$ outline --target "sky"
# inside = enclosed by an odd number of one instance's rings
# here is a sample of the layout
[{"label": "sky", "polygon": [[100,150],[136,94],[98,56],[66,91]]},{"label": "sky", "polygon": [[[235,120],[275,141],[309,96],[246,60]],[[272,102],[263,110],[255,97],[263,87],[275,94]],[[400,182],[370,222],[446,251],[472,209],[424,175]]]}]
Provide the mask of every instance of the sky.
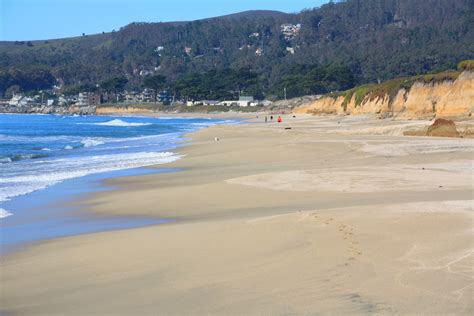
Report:
[{"label": "sky", "polygon": [[83,33],[92,34],[117,30],[121,27],[133,22],[187,21],[217,16],[249,10],[275,10],[292,13],[308,8],[318,7],[329,0],[0,0],[0,41],[5,40],[11,41],[18,40],[37,40],[79,36]]}]

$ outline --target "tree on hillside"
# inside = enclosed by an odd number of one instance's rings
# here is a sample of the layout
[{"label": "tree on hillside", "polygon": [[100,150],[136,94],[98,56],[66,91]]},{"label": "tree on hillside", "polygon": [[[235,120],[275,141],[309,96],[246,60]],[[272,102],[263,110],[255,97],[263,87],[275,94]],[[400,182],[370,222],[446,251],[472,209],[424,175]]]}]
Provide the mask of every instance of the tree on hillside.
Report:
[{"label": "tree on hillside", "polygon": [[118,93],[122,92],[124,90],[125,86],[128,82],[128,79],[124,77],[114,77],[114,78],[104,81],[99,85],[101,91],[105,91],[107,103],[111,101],[111,97],[112,95],[114,100],[118,101]]},{"label": "tree on hillside", "polygon": [[[151,71],[158,68],[161,75],[166,76],[167,84],[179,88],[180,95],[202,97],[229,98],[229,90],[242,91],[246,94],[262,92],[283,94],[286,85],[288,94],[315,93],[339,90],[352,85],[352,79],[341,69],[326,71],[314,71],[313,65],[320,67],[332,64],[348,67],[356,79],[356,84],[370,83],[391,78],[454,69],[458,61],[474,58],[474,9],[473,0],[336,0],[328,4],[296,14],[270,14],[254,13],[200,21],[173,23],[132,23],[116,32],[47,42],[33,42],[34,47],[28,47],[27,42],[0,42],[0,95],[11,85],[17,84],[25,91],[51,88],[59,80],[65,88],[86,84],[91,84],[126,75],[130,89],[143,87],[143,78],[140,74],[141,70]],[[226,69],[246,69],[257,75],[258,83],[252,83],[248,73],[240,72],[237,76],[241,82],[231,84],[234,74]],[[303,73],[292,71],[296,65],[307,65]],[[198,80],[201,88],[184,87]],[[300,76],[305,82],[299,85],[292,81]],[[29,71],[40,66],[42,71]],[[284,85],[280,82],[288,77]]]},{"label": "tree on hillside", "polygon": [[154,97],[156,103],[158,93],[165,87],[166,81],[166,77],[162,75],[151,75],[153,76],[148,76],[143,80],[143,84],[146,88],[153,89],[154,91]]},{"label": "tree on hillside", "polygon": [[116,77],[105,81],[100,84],[101,89],[102,89],[108,93],[117,93],[123,91],[128,81],[129,80],[124,77]]}]

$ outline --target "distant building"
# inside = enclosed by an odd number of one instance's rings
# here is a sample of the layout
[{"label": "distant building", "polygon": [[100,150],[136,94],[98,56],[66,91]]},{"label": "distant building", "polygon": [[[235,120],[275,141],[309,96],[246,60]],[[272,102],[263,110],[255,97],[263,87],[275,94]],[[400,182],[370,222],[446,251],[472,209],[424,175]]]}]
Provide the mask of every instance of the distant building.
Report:
[{"label": "distant building", "polygon": [[79,92],[78,98],[76,104],[78,106],[88,106],[88,93],[86,92],[81,92],[80,94]]},{"label": "distant building", "polygon": [[94,93],[89,93],[88,98],[88,103],[93,106],[101,104],[101,98],[100,94]]},{"label": "distant building", "polygon": [[159,102],[161,102],[165,104],[167,103],[171,103],[173,100],[173,96],[167,91],[161,91],[157,96]]},{"label": "distant building", "polygon": [[126,91],[124,95],[124,102],[127,103],[139,103],[141,98],[140,96],[139,98],[139,93],[134,91]]},{"label": "distant building", "polygon": [[301,24],[296,24],[286,23],[281,25],[281,32],[284,36],[286,40],[291,40],[298,35],[301,29]]},{"label": "distant building", "polygon": [[165,91],[161,92],[157,95],[155,100],[155,91],[152,89],[145,88],[142,92],[134,91],[129,91],[124,94],[124,102],[127,103],[148,103],[157,101],[165,103],[170,101],[171,100],[171,96]]},{"label": "distant building", "polygon": [[9,100],[8,105],[13,106],[20,107],[30,105],[35,103],[35,101],[33,98],[22,96],[24,95],[18,94],[14,94],[10,101]]},{"label": "distant building", "polygon": [[259,103],[251,96],[240,96],[238,100],[223,101],[219,103],[220,105],[229,106],[237,106],[242,107],[255,106]]},{"label": "distant building", "polygon": [[58,100],[58,104],[61,106],[66,106],[69,102],[69,101],[64,95],[60,95],[62,96],[59,96]]},{"label": "distant building", "polygon": [[219,101],[215,100],[206,100],[202,101],[203,103],[203,105],[210,106],[215,106],[219,104]]},{"label": "distant building", "polygon": [[141,96],[139,96],[139,99],[141,99],[141,102],[155,102],[155,93],[153,89],[150,89],[146,88],[142,91]]},{"label": "distant building", "polygon": [[13,106],[21,106],[21,103],[26,101],[23,101],[24,97],[23,95],[18,94],[14,94],[11,99],[8,103],[8,105]]},{"label": "distant building", "polygon": [[215,106],[220,104],[220,101],[214,100],[202,100],[198,101],[188,101],[188,106],[194,106],[198,105],[209,106]]},{"label": "distant building", "polygon": [[237,106],[238,104],[236,100],[227,100],[219,102],[219,105],[226,106]]},{"label": "distant building", "polygon": [[154,71],[150,70],[141,70],[139,73],[139,75],[143,77],[146,76],[153,75],[154,73]]},{"label": "distant building", "polygon": [[238,105],[241,107],[254,106],[258,105],[258,101],[253,98],[255,97],[251,96],[240,96],[239,98]]},{"label": "distant building", "polygon": [[99,105],[101,102],[101,98],[99,94],[87,92],[80,92],[78,96],[76,104],[78,106],[90,106]]}]

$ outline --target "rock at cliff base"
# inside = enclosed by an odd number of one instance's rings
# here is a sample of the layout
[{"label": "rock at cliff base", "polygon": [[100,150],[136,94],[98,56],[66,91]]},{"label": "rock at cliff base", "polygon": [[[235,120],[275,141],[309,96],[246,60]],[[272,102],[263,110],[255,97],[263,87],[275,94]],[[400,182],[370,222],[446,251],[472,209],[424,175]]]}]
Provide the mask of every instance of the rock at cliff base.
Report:
[{"label": "rock at cliff base", "polygon": [[452,120],[440,119],[436,119],[434,123],[430,126],[428,128],[426,134],[426,136],[442,137],[460,137],[460,135],[458,131],[457,130],[456,125]]}]

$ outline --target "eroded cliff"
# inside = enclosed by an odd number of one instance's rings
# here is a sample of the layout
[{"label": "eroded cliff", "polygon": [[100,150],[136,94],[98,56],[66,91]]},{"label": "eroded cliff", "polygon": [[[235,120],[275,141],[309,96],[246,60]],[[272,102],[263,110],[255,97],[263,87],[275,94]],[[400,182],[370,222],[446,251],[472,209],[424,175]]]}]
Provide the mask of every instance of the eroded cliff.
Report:
[{"label": "eroded cliff", "polygon": [[299,113],[322,114],[376,114],[382,117],[395,117],[407,119],[457,118],[463,118],[470,117],[474,109],[474,71],[465,71],[454,78],[447,78],[441,81],[426,82],[421,80],[412,82],[404,87],[394,90],[387,89],[386,93],[380,93],[381,89],[373,88],[363,88],[347,94],[323,96],[317,100],[295,109],[294,112]]}]

